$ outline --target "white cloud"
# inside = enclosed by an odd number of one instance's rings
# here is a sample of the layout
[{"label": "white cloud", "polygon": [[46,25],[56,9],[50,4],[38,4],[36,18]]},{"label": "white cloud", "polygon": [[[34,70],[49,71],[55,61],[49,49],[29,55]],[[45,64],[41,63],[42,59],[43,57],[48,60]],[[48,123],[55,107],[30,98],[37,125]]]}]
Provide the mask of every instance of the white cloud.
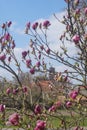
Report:
[{"label": "white cloud", "polygon": [[[57,51],[57,50],[60,51],[60,47],[62,44],[60,40],[59,40],[61,35],[63,34],[65,30],[65,26],[60,22],[61,20],[62,22],[63,16],[64,16],[66,12],[60,12],[62,13],[58,13],[57,12],[56,17],[60,20],[59,22],[54,16],[52,16],[48,19],[50,20],[52,24],[50,28],[48,33],[48,37],[49,41],[51,41],[50,47],[54,50]],[[66,41],[66,39],[64,43],[65,45],[65,46],[67,49],[70,56],[73,56],[76,52],[76,48],[74,44]]]},{"label": "white cloud", "polygon": [[[49,18],[49,19],[51,23],[51,24],[48,34],[49,34],[48,39],[49,37],[50,41],[53,41],[57,43],[59,42],[59,39],[61,35],[64,31],[65,28],[64,25],[55,18],[54,15]],[[56,18],[57,16],[60,21],[61,21],[63,16],[65,13],[66,12],[62,12],[57,14],[56,13]]]},{"label": "white cloud", "polygon": [[24,35],[24,29],[19,27],[18,28],[17,22],[12,22],[12,24],[10,28],[10,31],[13,33],[20,35]]},{"label": "white cloud", "polygon": [[14,50],[15,56],[19,59],[21,59],[21,54],[24,49],[22,48],[17,48],[17,46]]},{"label": "white cloud", "polygon": [[[56,19],[54,15],[51,16],[47,19],[50,21],[51,25],[48,30],[47,33],[47,37],[48,41],[50,44],[49,45],[51,49],[52,47],[52,50],[57,51],[57,50],[60,51],[60,47],[62,44],[63,43],[59,40],[61,35],[64,33],[65,29],[65,26],[60,22],[63,20],[63,16],[67,13],[65,11],[63,12],[57,13],[55,14],[58,19]],[[72,56],[75,54],[76,50],[75,45],[73,43],[67,42],[65,39],[65,45],[67,48],[69,55]],[[46,20],[44,19],[41,18],[41,19],[34,21],[34,22],[38,21],[40,23],[44,23],[42,22]],[[38,29],[38,33],[42,36],[41,30],[40,32]]]}]

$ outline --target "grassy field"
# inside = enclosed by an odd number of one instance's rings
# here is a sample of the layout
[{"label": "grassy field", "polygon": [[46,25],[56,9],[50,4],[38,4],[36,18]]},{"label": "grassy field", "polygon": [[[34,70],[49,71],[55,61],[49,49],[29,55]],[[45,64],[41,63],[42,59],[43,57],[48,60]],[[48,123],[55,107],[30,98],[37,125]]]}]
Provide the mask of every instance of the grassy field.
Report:
[{"label": "grassy field", "polygon": [[[83,118],[77,115],[74,115],[72,119],[69,115],[57,116],[58,117],[49,116],[48,114],[47,124],[47,128],[51,128],[55,129],[60,128],[64,128],[64,124],[63,126],[64,122],[62,125],[60,118],[64,119],[65,123],[66,121],[66,126],[67,128],[71,128],[77,126],[82,126],[87,127],[87,117],[83,117]],[[2,128],[6,128],[6,126],[2,123],[4,122],[0,121],[0,130]],[[26,118],[26,122],[29,122],[29,116],[28,118],[24,117]],[[35,122],[34,123],[35,125]]]},{"label": "grassy field", "polygon": [[[80,117],[76,116],[73,118],[72,118],[69,116],[65,116],[64,119],[66,123],[66,127],[69,128],[77,126],[80,126],[87,127],[87,117],[84,119],[83,119]],[[63,129],[63,123],[62,125],[60,119],[53,117],[50,118],[49,116],[49,119],[48,128],[54,128],[54,129],[62,127]],[[61,118],[60,116],[59,118]]]}]

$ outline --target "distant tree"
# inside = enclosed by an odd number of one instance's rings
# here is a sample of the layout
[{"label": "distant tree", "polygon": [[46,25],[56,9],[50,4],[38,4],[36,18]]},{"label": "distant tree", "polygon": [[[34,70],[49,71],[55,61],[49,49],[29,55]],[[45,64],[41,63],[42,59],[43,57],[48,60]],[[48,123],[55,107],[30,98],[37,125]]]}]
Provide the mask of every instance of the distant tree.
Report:
[{"label": "distant tree", "polygon": [[[20,81],[22,84],[23,85],[27,86],[31,86],[32,82],[33,82],[33,78],[31,74],[28,72],[19,72],[18,75],[18,77]],[[13,78],[13,82],[18,83],[17,79],[14,77]]]}]

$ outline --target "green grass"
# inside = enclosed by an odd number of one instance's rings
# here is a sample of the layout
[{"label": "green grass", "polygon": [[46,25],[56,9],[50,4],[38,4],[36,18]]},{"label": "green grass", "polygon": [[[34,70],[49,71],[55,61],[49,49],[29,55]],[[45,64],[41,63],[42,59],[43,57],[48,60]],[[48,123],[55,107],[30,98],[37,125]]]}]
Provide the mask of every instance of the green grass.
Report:
[{"label": "green grass", "polygon": [[[87,127],[87,117],[83,119],[80,117],[76,116],[73,118],[72,118],[69,116],[65,116],[63,117],[66,123],[66,127],[68,128],[69,127],[82,126]],[[49,122],[48,120],[49,124],[48,122],[48,127],[52,128],[50,127],[55,128],[63,127],[62,123],[61,125],[61,121],[62,120],[58,119],[62,117],[57,118],[53,117],[49,117]]]},{"label": "green grass", "polygon": [[[82,126],[87,127],[87,117],[84,117],[84,118],[80,116],[76,115],[74,115],[73,118],[69,116],[58,116],[57,118],[52,116],[48,116],[47,121],[47,128],[52,128],[56,129],[57,128],[64,127],[62,123],[61,125],[61,117],[63,121],[63,118],[66,123],[66,127],[68,128],[69,127]],[[23,128],[25,126],[26,122],[29,123],[30,123],[34,126],[35,124],[35,120],[33,119],[34,120],[30,120],[29,121],[29,117],[25,117],[25,121],[23,125],[22,123]],[[0,119],[0,128],[6,128],[6,127]],[[13,112],[8,112],[11,113]],[[32,121],[33,121],[33,125],[32,122]],[[14,128],[13,126],[12,128]],[[45,118],[44,119],[45,121]]]}]

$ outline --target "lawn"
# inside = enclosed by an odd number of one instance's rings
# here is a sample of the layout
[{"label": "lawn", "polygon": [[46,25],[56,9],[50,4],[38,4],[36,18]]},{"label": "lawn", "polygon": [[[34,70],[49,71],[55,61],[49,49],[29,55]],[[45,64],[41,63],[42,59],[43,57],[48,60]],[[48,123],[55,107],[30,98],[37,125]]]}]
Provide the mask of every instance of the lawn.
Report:
[{"label": "lawn", "polygon": [[[69,116],[65,116],[63,117],[66,122],[66,127],[69,128],[77,126],[82,126],[87,127],[87,117],[83,119],[81,117],[77,116],[76,116],[73,118],[72,118]],[[63,127],[63,124],[62,124],[60,119],[58,119],[62,117],[54,118],[56,117],[49,117],[49,121],[48,126],[50,128],[54,128],[54,129]]]},{"label": "lawn", "polygon": [[[60,119],[62,118],[66,123],[66,128],[71,128],[77,126],[82,126],[87,127],[87,117],[82,117],[84,118],[80,117],[82,116],[74,115],[72,119],[69,115],[65,115],[61,116],[59,115],[58,117],[58,114],[56,118],[56,116],[52,116],[48,115],[47,122],[47,128],[51,128],[55,129],[60,128],[64,128],[64,124],[63,126],[64,122],[62,124]],[[6,127],[0,119],[0,128],[6,128]],[[27,124],[28,122],[31,123],[32,123],[32,121],[28,119],[30,118],[25,116]],[[35,120],[32,125],[35,126]],[[25,125],[26,124],[23,124],[23,128]],[[44,120],[47,118],[43,118]],[[9,128],[13,128],[15,127],[11,127]],[[17,128],[16,126],[15,128]]]}]

